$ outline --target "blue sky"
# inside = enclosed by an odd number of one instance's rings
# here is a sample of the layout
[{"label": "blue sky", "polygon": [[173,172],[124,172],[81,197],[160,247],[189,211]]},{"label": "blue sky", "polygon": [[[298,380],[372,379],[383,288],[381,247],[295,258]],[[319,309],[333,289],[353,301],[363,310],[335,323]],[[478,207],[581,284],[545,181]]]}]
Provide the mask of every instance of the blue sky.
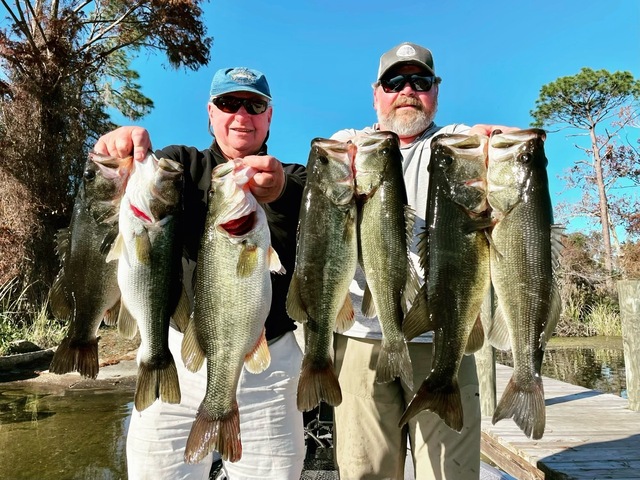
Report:
[{"label": "blue sky", "polygon": [[[630,72],[640,80],[640,0],[583,0],[474,2],[470,0],[396,2],[372,0],[314,1],[214,0],[203,5],[208,34],[214,37],[210,64],[196,72],[169,69],[161,56],[141,55],[133,64],[140,74],[143,93],[154,100],[155,110],[136,124],[149,129],[154,148],[172,144],[185,144],[205,148],[212,142],[207,129],[206,105],[211,77],[219,67],[250,66],[266,73],[274,99],[274,112],[268,151],[282,161],[306,164],[310,142],[314,137],[328,137],[341,128],[361,128],[375,122],[371,84],[375,79],[380,54],[403,41],[413,41],[432,50],[437,74],[443,78],[436,123],[443,125],[450,123],[494,123],[527,128],[541,87],[563,76],[576,75],[582,67]],[[563,193],[564,185],[557,177],[584,154],[572,145],[584,141],[563,131],[549,134],[546,144],[551,193],[555,204],[577,198],[576,193]]]}]

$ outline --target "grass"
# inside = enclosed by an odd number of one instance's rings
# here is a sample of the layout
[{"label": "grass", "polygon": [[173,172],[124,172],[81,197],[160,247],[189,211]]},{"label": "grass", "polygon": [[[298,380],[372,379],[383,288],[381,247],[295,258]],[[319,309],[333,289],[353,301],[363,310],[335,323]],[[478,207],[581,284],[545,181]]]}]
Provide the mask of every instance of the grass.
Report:
[{"label": "grass", "polygon": [[29,286],[20,291],[16,290],[17,280],[15,278],[0,287],[0,355],[6,355],[9,351],[10,343],[15,340],[28,340],[43,348],[47,348],[58,344],[64,336],[65,327],[48,315],[48,302],[44,301],[39,306],[28,301],[26,293]]},{"label": "grass", "polygon": [[606,303],[598,303],[589,306],[587,310],[587,322],[597,335],[608,336],[621,336],[622,334],[621,320],[619,312],[614,309],[614,307]]}]

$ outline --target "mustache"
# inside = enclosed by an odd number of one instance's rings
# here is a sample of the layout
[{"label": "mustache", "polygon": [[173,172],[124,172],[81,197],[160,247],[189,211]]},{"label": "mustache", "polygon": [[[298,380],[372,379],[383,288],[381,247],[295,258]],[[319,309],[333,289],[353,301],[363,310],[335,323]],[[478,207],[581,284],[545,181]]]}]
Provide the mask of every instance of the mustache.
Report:
[{"label": "mustache", "polygon": [[417,107],[417,110],[424,111],[424,107],[422,103],[418,99],[411,97],[399,97],[391,105],[394,109],[403,106],[408,106],[406,105]]}]

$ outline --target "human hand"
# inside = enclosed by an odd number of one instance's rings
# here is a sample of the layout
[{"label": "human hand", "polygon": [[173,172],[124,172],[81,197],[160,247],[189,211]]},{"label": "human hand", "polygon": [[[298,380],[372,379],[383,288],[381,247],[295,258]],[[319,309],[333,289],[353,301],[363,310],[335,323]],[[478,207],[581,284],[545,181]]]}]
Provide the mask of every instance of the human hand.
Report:
[{"label": "human hand", "polygon": [[285,174],[281,163],[275,157],[268,155],[252,155],[241,158],[244,165],[254,168],[257,172],[249,182],[249,187],[252,193],[259,202],[264,203],[270,203],[280,197],[285,185]]},{"label": "human hand", "polygon": [[470,135],[479,134],[489,136],[495,131],[499,131],[503,133],[506,133],[518,130],[521,128],[515,127],[511,127],[499,125],[477,124],[472,126],[469,132]]},{"label": "human hand", "polygon": [[133,155],[134,159],[139,161],[143,161],[151,147],[151,143],[148,131],[142,127],[130,126],[124,126],[116,129],[100,137],[94,147],[94,152],[121,158]]}]

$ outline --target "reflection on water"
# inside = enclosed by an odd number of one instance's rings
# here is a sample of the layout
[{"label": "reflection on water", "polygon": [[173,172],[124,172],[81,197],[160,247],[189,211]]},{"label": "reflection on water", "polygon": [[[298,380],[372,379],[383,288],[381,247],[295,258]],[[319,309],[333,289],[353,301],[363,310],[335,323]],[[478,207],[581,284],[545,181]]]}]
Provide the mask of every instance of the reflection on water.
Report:
[{"label": "reflection on water", "polygon": [[[621,339],[613,338],[596,338],[585,339],[552,339],[546,349],[542,369],[542,375],[576,385],[601,392],[614,394],[626,398],[626,381],[623,348]],[[498,362],[509,366],[513,366],[511,353],[496,351],[496,358]]]},{"label": "reflection on water", "polygon": [[[122,480],[126,479],[125,436],[132,407],[133,388],[88,389],[58,388],[31,383],[0,384],[0,479],[20,480],[24,479],[55,480]],[[606,342],[592,338],[577,344],[573,339],[552,339],[544,355],[543,375],[595,390],[625,396],[626,383],[622,343],[620,339]],[[511,354],[496,352],[498,362],[512,366]]]},{"label": "reflection on water", "polygon": [[132,392],[123,390],[69,389],[63,392],[49,393],[36,385],[21,388],[0,384],[0,478],[16,480],[27,479],[57,480],[62,479],[78,479],[113,480],[126,479],[125,438],[129,415],[132,408]]}]

